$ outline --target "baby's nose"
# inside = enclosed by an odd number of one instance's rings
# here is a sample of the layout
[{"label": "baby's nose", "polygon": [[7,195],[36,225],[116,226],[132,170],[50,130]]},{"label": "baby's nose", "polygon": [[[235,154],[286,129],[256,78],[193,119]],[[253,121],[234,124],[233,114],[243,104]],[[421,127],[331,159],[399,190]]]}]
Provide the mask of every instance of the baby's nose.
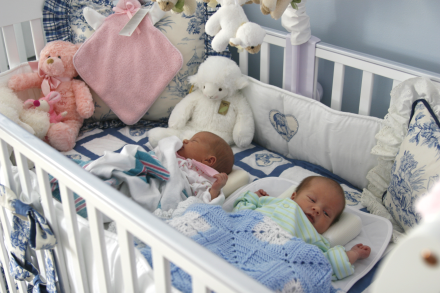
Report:
[{"label": "baby's nose", "polygon": [[187,144],[188,142],[187,138],[186,140],[185,138],[183,141],[183,144]]},{"label": "baby's nose", "polygon": [[317,214],[319,215],[320,214],[320,210],[319,207],[314,207],[312,208],[316,213]]}]

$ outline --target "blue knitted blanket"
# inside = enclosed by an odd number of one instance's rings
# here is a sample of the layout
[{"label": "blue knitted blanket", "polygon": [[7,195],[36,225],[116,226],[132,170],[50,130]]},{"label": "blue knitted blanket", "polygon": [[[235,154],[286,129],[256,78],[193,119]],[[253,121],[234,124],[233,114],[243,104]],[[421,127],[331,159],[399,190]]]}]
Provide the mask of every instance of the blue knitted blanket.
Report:
[{"label": "blue knitted blanket", "polygon": [[[297,288],[302,288],[298,291],[310,293],[337,292],[331,285],[332,269],[324,255],[318,248],[290,235],[286,238],[286,232],[279,228],[274,221],[258,212],[247,210],[234,213],[227,213],[219,206],[214,206],[203,204],[195,204],[188,207],[184,214],[176,218],[166,221],[184,234],[191,235],[192,239],[272,290],[279,292],[292,292]],[[172,285],[183,292],[192,292],[191,277],[177,266],[171,264]],[[152,267],[151,249],[146,246],[140,250]],[[283,236],[284,240],[280,241],[279,235]],[[211,228],[206,228],[207,223]]]}]

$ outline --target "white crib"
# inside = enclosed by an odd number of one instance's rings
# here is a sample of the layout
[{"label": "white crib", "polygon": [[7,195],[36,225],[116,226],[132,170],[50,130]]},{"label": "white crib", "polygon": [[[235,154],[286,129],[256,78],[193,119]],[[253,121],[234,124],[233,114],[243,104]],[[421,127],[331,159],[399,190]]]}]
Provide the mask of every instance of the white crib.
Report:
[{"label": "white crib", "polygon": [[[171,292],[170,261],[192,275],[193,285],[193,292],[271,292],[269,290],[246,275],[176,231],[100,180],[84,171],[64,156],[7,119],[0,114],[0,137],[1,169],[4,183],[14,191],[18,188],[14,182],[9,157],[8,146],[13,148],[18,169],[21,188],[25,194],[30,194],[31,186],[27,160],[32,161],[35,165],[44,212],[56,235],[60,234],[48,178],[49,173],[59,180],[64,213],[67,220],[69,243],[59,243],[54,250],[58,266],[58,276],[62,292],[71,292],[68,275],[72,275],[80,292],[91,292],[90,283],[86,273],[73,200],[73,193],[77,193],[87,201],[88,217],[91,232],[93,253],[97,267],[100,292],[112,292],[102,221],[103,213],[116,222],[120,249],[125,292],[138,292],[138,282],[134,260],[135,249],[132,243],[135,236],[153,248],[154,278],[157,292]],[[336,110],[341,110],[345,66],[357,68],[363,71],[362,86],[360,93],[359,114],[366,115],[370,113],[374,74],[393,79],[393,86],[406,79],[417,76],[426,76],[435,81],[440,83],[440,74],[424,71],[404,65],[322,43],[317,43],[315,53],[315,70],[313,91],[315,91],[317,71],[319,58],[335,62],[331,107]],[[4,72],[17,67],[26,60],[21,22],[29,21],[32,32],[33,43],[37,58],[45,44],[41,21],[43,0],[0,0],[0,21],[3,37],[0,41],[0,71]],[[286,48],[286,33],[267,29],[267,36],[261,50],[261,81],[268,82],[270,44]],[[11,226],[6,209],[0,208],[0,219],[2,224],[0,232],[4,239],[8,239]],[[73,267],[67,267],[61,247],[68,245],[76,256]],[[9,257],[5,246],[10,244],[1,242],[1,251],[0,258],[3,264],[8,264]],[[5,268],[6,279],[10,292],[17,292],[14,280]],[[240,65],[243,73],[247,73],[247,53],[240,53]],[[298,82],[298,69],[293,68],[286,80],[291,79],[290,84]],[[5,282],[0,277],[0,290],[7,293]],[[22,281],[18,286],[18,292],[26,292],[26,286]],[[40,263],[43,257],[41,252],[38,256]],[[44,278],[44,266],[42,273]]]}]

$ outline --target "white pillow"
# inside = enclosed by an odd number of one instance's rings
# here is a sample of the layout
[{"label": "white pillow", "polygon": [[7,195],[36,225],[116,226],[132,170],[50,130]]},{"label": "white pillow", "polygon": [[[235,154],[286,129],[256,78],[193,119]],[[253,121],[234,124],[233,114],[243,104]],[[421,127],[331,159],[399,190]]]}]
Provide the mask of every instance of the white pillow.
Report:
[{"label": "white pillow", "polygon": [[[382,128],[376,136],[377,143],[372,150],[371,153],[377,156],[377,165],[369,171],[366,178],[369,182],[368,187],[363,190],[362,197],[362,204],[367,207],[370,213],[384,217],[391,221],[393,225],[393,241],[397,242],[403,237],[402,232],[404,232],[411,226],[410,222],[416,222],[415,215],[405,219],[403,218],[403,214],[397,211],[404,209],[412,213],[413,207],[413,191],[405,192],[406,196],[400,195],[393,200],[402,202],[391,205],[392,198],[386,198],[386,208],[382,201],[385,193],[389,187],[392,179],[397,180],[395,176],[399,176],[391,169],[396,168],[398,173],[401,158],[408,149],[402,142],[406,140],[410,120],[413,106],[415,101],[423,98],[430,106],[434,116],[440,117],[440,86],[426,78],[412,78],[401,83],[391,91],[391,100],[389,110],[383,122]],[[402,182],[398,184],[401,188],[407,188],[412,185],[407,183],[417,175],[411,166],[405,176],[411,175],[411,178],[401,178]],[[430,172],[428,177],[423,177],[424,190],[429,188],[429,176],[435,176],[435,172]],[[428,150],[422,150],[423,146],[420,144],[415,148],[423,157],[423,153]],[[429,156],[426,156],[424,162],[420,161],[421,162],[417,168],[429,163]],[[394,217],[388,212],[393,211]],[[434,155],[430,160],[436,160]]]},{"label": "white pillow", "polygon": [[440,175],[440,125],[438,119],[433,113],[429,104],[425,99],[414,103],[413,110],[413,114],[408,129],[408,133],[402,143],[399,151],[396,156],[391,172],[391,181],[386,193],[383,198],[383,204],[391,214],[395,220],[399,223],[406,232],[417,225],[421,219],[420,214],[416,212],[415,207],[416,200],[428,193],[434,184],[439,181]]}]

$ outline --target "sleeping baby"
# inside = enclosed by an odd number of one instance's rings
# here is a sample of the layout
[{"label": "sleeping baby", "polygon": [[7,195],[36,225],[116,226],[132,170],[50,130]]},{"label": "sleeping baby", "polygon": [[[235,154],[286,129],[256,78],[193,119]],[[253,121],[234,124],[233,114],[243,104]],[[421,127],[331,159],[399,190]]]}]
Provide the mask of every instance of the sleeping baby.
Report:
[{"label": "sleeping baby", "polygon": [[189,185],[186,189],[190,188],[192,195],[201,199],[206,203],[211,202],[221,204],[225,201],[225,197],[221,189],[226,185],[228,178],[227,174],[231,173],[234,162],[234,156],[231,147],[220,137],[210,132],[198,132],[190,140],[184,139],[182,147],[177,152],[177,156],[178,166],[186,178]]},{"label": "sleeping baby", "polygon": [[290,198],[284,199],[280,199],[269,196],[265,191],[261,189],[255,193],[249,191],[243,194],[234,204],[234,211],[250,209],[260,212],[273,220],[289,233],[296,237],[303,239],[305,242],[319,247],[331,264],[333,271],[332,280],[338,280],[346,277],[354,273],[354,262],[368,257],[371,251],[370,247],[362,244],[357,244],[350,251],[345,251],[345,248],[339,245],[331,248],[329,243],[321,234],[325,232],[334,222],[338,221],[345,207],[345,198],[344,193],[340,185],[335,181],[326,177],[312,176],[304,179],[293,193]]}]

